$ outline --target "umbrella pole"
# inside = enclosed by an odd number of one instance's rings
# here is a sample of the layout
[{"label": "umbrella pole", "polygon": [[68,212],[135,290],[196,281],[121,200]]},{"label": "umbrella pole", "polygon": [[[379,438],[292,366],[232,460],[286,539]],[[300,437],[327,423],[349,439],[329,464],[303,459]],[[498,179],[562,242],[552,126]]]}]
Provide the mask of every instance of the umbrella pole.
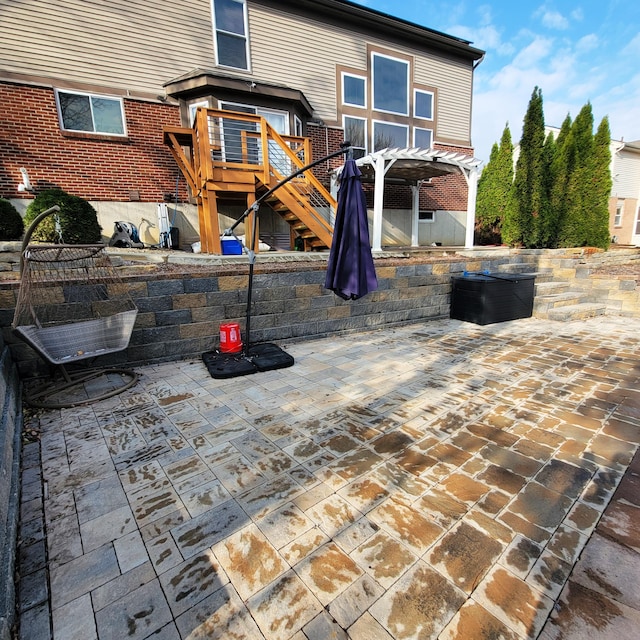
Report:
[{"label": "umbrella pole", "polygon": [[[246,314],[245,328],[246,338],[242,352],[245,357],[249,355],[250,337],[251,311],[254,267],[256,256],[255,248],[257,239],[257,224],[260,202],[294,178],[299,175],[319,164],[337,156],[351,153],[351,142],[344,142],[341,146],[340,150],[325,156],[309,164],[294,172],[283,179],[254,202],[230,228],[225,230],[223,236],[234,235],[233,230],[253,212],[254,214],[249,245],[245,247],[249,260],[249,269]],[[245,240],[249,234],[245,233]]]},{"label": "umbrella pole", "polygon": [[[255,261],[256,257],[255,246],[256,246],[257,224],[259,205],[256,201],[248,211],[253,211],[252,225],[249,244],[246,248],[249,259],[249,270],[247,296],[246,316],[245,327],[246,338],[243,350],[245,356],[249,356],[250,340],[251,310],[252,301],[253,279]],[[245,237],[249,237],[249,234],[245,234]]]}]

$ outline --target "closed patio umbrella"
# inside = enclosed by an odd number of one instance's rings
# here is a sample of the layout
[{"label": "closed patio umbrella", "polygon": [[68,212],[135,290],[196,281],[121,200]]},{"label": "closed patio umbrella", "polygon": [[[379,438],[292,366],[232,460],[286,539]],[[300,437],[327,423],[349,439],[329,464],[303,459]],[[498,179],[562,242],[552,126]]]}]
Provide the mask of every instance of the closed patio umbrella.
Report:
[{"label": "closed patio umbrella", "polygon": [[336,217],[325,282],[325,288],[332,290],[336,295],[346,300],[355,300],[377,289],[377,279],[370,244],[366,200],[360,179],[361,173],[354,159],[348,159],[343,167],[338,195]]}]

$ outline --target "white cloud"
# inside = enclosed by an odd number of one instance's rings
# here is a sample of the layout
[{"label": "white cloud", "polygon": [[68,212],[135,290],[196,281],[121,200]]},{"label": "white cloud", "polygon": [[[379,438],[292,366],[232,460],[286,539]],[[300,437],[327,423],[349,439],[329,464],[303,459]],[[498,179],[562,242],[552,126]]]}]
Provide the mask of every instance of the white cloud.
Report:
[{"label": "white cloud", "polygon": [[544,26],[550,29],[562,30],[566,30],[569,26],[569,22],[563,15],[556,11],[549,10],[545,10],[541,17],[541,21]]},{"label": "white cloud", "polygon": [[584,36],[577,41],[575,45],[576,51],[580,53],[585,53],[597,49],[599,45],[599,39],[597,35],[593,34],[589,34]]},{"label": "white cloud", "polygon": [[533,41],[516,54],[512,62],[513,66],[524,69],[533,67],[541,61],[549,56],[553,51],[553,40],[542,36],[535,36]]}]

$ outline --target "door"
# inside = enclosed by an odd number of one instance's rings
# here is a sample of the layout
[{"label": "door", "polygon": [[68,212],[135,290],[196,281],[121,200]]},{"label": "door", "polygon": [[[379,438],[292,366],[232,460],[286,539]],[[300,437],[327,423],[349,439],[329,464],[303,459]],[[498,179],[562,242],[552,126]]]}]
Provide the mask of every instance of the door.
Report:
[{"label": "door", "polygon": [[[224,160],[230,162],[243,162],[253,164],[262,164],[262,157],[260,141],[257,135],[247,136],[245,132],[259,134],[258,124],[230,118],[221,118],[220,124],[222,143],[222,155]],[[279,111],[237,103],[221,102],[220,108],[224,110],[261,115],[279,134],[288,135],[288,113],[284,111]],[[270,141],[269,146],[270,161],[279,170],[288,168],[290,162],[284,163],[285,154],[276,143]],[[290,171],[285,171],[283,175],[287,175]]]}]

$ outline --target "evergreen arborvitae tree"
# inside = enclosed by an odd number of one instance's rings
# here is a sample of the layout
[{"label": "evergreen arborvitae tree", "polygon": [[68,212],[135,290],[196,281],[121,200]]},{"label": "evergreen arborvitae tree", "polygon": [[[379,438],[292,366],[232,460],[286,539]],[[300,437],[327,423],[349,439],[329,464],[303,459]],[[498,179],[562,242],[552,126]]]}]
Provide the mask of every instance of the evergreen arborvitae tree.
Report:
[{"label": "evergreen arborvitae tree", "polygon": [[540,214],[534,221],[534,238],[535,246],[542,248],[550,248],[554,246],[556,234],[556,221],[553,208],[551,204],[553,185],[553,176],[552,167],[556,152],[556,143],[553,134],[549,133],[546,138],[543,148],[542,155],[542,165],[541,188],[542,192]]},{"label": "evergreen arborvitae tree", "polygon": [[499,244],[502,240],[501,231],[503,222],[508,215],[508,211],[512,204],[513,174],[513,147],[510,130],[507,123],[503,132],[499,145],[494,143],[491,153],[489,162],[483,171],[478,183],[478,189],[476,205],[476,242],[480,244]]},{"label": "evergreen arborvitae tree", "polygon": [[559,230],[563,224],[567,208],[567,187],[575,162],[575,150],[571,133],[572,120],[568,114],[565,119],[555,142],[555,150],[550,169],[551,199],[549,208],[550,214],[550,224],[551,232],[548,247],[553,248],[558,247]]},{"label": "evergreen arborvitae tree", "polygon": [[608,203],[612,188],[612,181],[610,167],[611,158],[610,145],[610,133],[608,117],[604,117],[601,122],[593,139],[593,148],[590,160],[590,189],[585,204],[590,224],[589,228],[590,234],[586,241],[588,245],[608,250],[610,243]]},{"label": "evergreen arborvitae tree", "polygon": [[522,138],[520,144],[520,154],[517,161],[514,185],[514,199],[515,197],[513,224],[509,223],[503,231],[504,240],[510,244],[521,244],[527,247],[536,246],[536,230],[539,225],[536,220],[546,209],[542,184],[543,161],[542,160],[545,137],[542,93],[539,87],[535,87],[530,100],[524,120]]},{"label": "evergreen arborvitae tree", "polygon": [[558,234],[558,247],[579,247],[588,245],[590,221],[587,211],[591,186],[590,171],[591,156],[593,151],[593,116],[590,103],[587,103],[581,110],[572,125],[570,135],[567,140],[572,143],[573,165],[567,178],[565,197],[566,205],[563,218],[560,222]]}]

